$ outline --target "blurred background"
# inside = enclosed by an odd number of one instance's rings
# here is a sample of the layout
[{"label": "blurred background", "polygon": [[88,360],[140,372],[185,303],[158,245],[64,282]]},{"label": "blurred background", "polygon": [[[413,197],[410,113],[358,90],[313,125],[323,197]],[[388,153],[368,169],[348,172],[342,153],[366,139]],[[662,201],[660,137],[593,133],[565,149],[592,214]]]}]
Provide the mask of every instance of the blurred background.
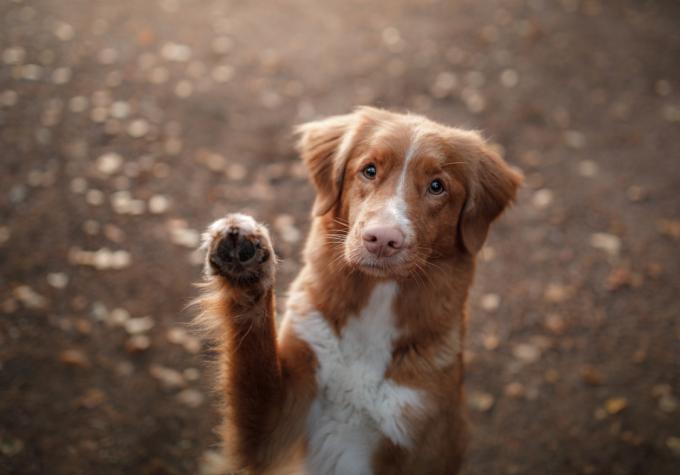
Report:
[{"label": "blurred background", "polygon": [[299,252],[308,227],[313,193],[292,147],[292,125],[369,104],[423,114],[450,125],[481,129],[528,178],[515,207],[496,225],[480,259],[466,349],[468,409],[472,435],[465,474],[676,474],[680,463],[680,171],[680,4],[675,1],[521,0],[391,1],[79,0],[1,0],[0,15],[0,474],[208,474],[217,457],[210,349],[187,327],[193,313],[185,308],[200,277],[199,233],[208,223],[230,211],[243,210],[270,224],[282,262],[278,276],[280,296],[300,266]]}]

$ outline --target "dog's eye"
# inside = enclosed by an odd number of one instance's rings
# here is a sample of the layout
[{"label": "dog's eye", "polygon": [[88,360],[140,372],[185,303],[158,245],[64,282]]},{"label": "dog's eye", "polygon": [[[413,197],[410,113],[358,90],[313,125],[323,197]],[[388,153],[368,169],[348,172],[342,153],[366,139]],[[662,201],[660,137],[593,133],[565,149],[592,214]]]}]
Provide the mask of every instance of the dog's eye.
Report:
[{"label": "dog's eye", "polygon": [[441,194],[444,190],[444,186],[442,182],[439,180],[433,180],[430,184],[428,188],[428,191],[430,194],[437,195]]},{"label": "dog's eye", "polygon": [[368,164],[362,171],[363,175],[368,179],[372,180],[373,179],[377,176],[377,169],[375,165],[371,164]]}]

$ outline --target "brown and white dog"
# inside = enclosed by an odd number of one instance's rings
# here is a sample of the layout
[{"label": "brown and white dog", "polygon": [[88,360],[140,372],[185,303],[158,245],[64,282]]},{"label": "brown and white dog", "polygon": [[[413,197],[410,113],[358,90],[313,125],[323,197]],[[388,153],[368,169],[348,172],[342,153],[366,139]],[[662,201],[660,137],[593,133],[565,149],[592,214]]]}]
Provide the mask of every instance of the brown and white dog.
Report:
[{"label": "brown and white dog", "polygon": [[203,320],[213,321],[219,333],[225,423],[222,432],[230,468],[248,473],[304,473],[312,475],[410,474],[455,474],[459,469],[466,440],[462,403],[462,342],[465,331],[467,294],[473,278],[476,254],[485,240],[489,226],[514,198],[521,179],[476,132],[446,127],[422,117],[360,107],[353,113],[300,125],[298,147],[316,189],[312,228],[305,247],[303,268],[291,286],[281,327],[276,331],[274,296],[275,258],[267,229],[247,215],[232,214],[211,224],[206,233],[206,290],[200,300]]}]

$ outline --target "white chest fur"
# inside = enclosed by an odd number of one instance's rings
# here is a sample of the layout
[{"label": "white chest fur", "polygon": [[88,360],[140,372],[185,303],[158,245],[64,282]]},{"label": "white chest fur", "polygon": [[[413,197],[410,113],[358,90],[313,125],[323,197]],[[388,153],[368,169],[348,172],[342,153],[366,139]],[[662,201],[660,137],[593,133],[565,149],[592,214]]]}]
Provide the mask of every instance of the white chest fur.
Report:
[{"label": "white chest fur", "polygon": [[393,302],[399,286],[394,282],[386,282],[375,287],[367,305],[357,316],[352,316],[338,338],[320,313],[316,312],[293,320],[293,327],[297,334],[310,345],[316,355],[319,365],[317,372],[318,396],[312,406],[308,419],[309,445],[307,468],[310,475],[354,475],[371,474],[371,457],[377,442],[384,435],[399,445],[408,446],[411,440],[403,415],[405,407],[418,408],[422,402],[418,391],[399,385],[383,377],[391,358],[394,339],[398,336],[394,323]]}]

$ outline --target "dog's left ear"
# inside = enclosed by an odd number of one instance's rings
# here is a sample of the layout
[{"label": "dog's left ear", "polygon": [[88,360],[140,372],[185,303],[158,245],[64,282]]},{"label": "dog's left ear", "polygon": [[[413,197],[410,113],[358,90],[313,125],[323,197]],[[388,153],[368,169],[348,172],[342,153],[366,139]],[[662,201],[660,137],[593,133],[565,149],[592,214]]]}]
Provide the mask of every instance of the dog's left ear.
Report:
[{"label": "dog's left ear", "polygon": [[316,189],[316,196],[313,208],[313,215],[322,216],[332,209],[340,196],[345,167],[353,147],[356,127],[354,127],[357,120],[356,113],[336,116],[322,120],[305,123],[296,127],[294,132],[300,136],[296,147],[310,174],[310,178]]},{"label": "dog's left ear", "polygon": [[459,238],[465,250],[472,255],[476,254],[482,247],[486,239],[490,225],[515,198],[517,190],[523,181],[523,176],[520,171],[511,167],[501,158],[499,154],[479,137],[473,146],[468,149],[467,161],[470,165],[471,173],[467,199],[459,220]]}]

